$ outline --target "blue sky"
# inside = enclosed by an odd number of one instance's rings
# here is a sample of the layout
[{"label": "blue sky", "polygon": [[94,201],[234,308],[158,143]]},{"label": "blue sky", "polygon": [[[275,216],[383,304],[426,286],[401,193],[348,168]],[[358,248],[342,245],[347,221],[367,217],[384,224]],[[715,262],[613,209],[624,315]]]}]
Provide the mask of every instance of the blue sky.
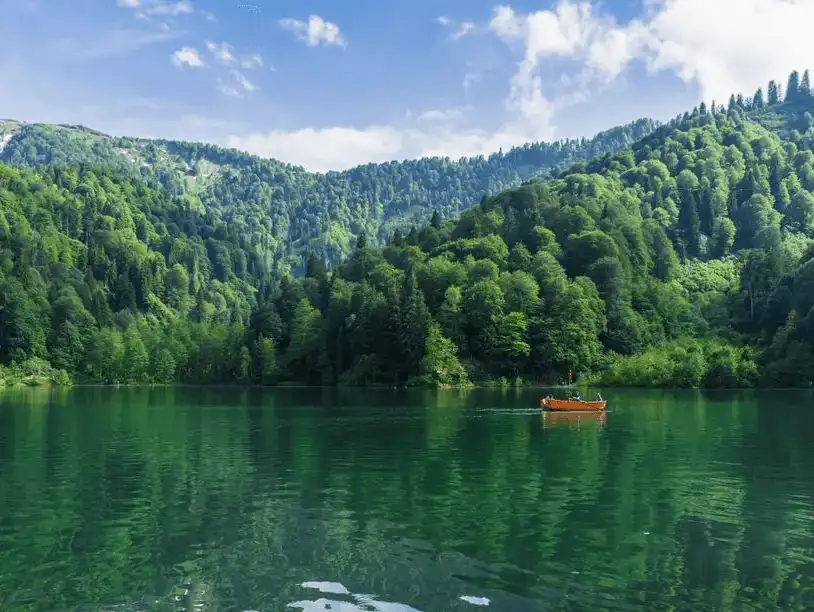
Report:
[{"label": "blue sky", "polygon": [[529,141],[584,136],[645,115],[664,120],[695,105],[700,99],[724,101],[732,91],[751,92],[771,78],[782,79],[814,58],[814,40],[804,28],[814,21],[814,0],[609,0],[603,3],[518,1],[505,4],[484,0],[413,0],[409,2],[310,0],[245,3],[181,0],[0,0],[0,41],[0,117],[46,122],[79,123],[113,134],[198,140],[228,145],[320,170],[345,168],[360,163],[438,154],[455,157],[488,152]]}]

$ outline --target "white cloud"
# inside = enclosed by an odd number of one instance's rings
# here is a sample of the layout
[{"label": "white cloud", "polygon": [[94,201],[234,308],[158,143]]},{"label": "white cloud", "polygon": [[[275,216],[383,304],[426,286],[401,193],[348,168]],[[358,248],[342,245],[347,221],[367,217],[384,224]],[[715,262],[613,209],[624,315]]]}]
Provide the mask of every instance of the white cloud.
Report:
[{"label": "white cloud", "polygon": [[200,56],[199,52],[195,48],[189,47],[184,47],[172,53],[171,62],[177,67],[182,68],[186,66],[193,68],[201,68],[206,66],[206,64]]},{"label": "white cloud", "polygon": [[370,126],[362,129],[347,127],[307,128],[291,131],[276,130],[268,133],[256,133],[243,136],[229,136],[224,142],[225,146],[242,149],[258,155],[280,159],[304,166],[311,171],[341,170],[363,163],[378,162],[427,156],[447,156],[454,158],[471,155],[488,154],[502,148],[507,148],[526,141],[525,136],[520,133],[502,130],[492,133],[483,130],[419,129],[399,129],[389,126]]},{"label": "white cloud", "polygon": [[542,58],[557,55],[580,59],[592,77],[610,82],[637,60],[652,72],[671,71],[684,81],[698,86],[705,100],[726,98],[733,92],[749,93],[771,79],[784,78],[792,69],[804,67],[814,55],[814,38],[808,35],[808,25],[814,21],[814,2],[808,0],[648,0],[644,14],[622,26],[612,16],[597,14],[589,3],[560,2],[555,9],[519,15],[507,6],[497,7],[490,26],[506,42],[523,40],[525,48],[525,61],[536,65]]},{"label": "white cloud", "polygon": [[809,0],[718,0],[706,3],[695,0],[672,0],[658,3],[652,10],[647,26],[648,35],[647,52],[648,66],[654,70],[673,70],[684,80],[697,82],[707,102],[715,97],[720,101],[734,92],[749,93],[770,79],[784,78],[794,68],[805,68],[814,56],[814,40],[809,31],[814,18],[814,4]]},{"label": "white cloud", "polygon": [[140,0],[117,0],[117,5],[121,7],[130,8],[136,8],[140,7]]},{"label": "white cloud", "polygon": [[322,45],[346,46],[346,42],[342,35],[338,26],[334,23],[326,21],[321,17],[317,15],[310,15],[307,22],[290,18],[286,18],[279,21],[279,25],[283,28],[293,33],[311,47]]}]

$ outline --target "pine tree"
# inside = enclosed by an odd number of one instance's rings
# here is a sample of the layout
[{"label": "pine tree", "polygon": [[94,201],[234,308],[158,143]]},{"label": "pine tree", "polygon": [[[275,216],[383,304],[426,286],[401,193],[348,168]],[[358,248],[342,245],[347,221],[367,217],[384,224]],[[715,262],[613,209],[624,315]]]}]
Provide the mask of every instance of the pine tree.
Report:
[{"label": "pine tree", "polygon": [[399,312],[400,316],[400,332],[398,337],[403,360],[402,362],[403,372],[408,377],[417,373],[419,368],[420,362],[425,353],[427,335],[431,319],[423,294],[419,286],[414,272],[410,270],[406,275],[402,289]]},{"label": "pine tree", "polygon": [[762,88],[758,88],[755,93],[752,100],[752,104],[753,108],[764,108],[764,103],[763,92]]},{"label": "pine tree", "polygon": [[767,101],[769,105],[776,105],[779,101],[779,95],[777,83],[773,80],[768,83],[767,97]]},{"label": "pine tree", "polygon": [[306,264],[306,276],[320,281],[325,279],[327,275],[327,271],[324,262],[312,252],[310,252]]},{"label": "pine tree", "polygon": [[686,190],[681,196],[679,212],[679,226],[682,239],[682,245],[685,249],[686,256],[693,257],[697,256],[699,253],[700,218],[698,212],[698,206],[696,198],[692,191]]},{"label": "pine tree", "polygon": [[436,209],[432,215],[430,223],[431,226],[437,229],[441,228],[441,218],[439,213]]},{"label": "pine tree", "polygon": [[809,70],[807,68],[803,74],[802,79],[800,83],[799,90],[801,97],[810,97],[812,94],[810,80]]},{"label": "pine tree", "polygon": [[786,89],[786,99],[789,101],[793,101],[798,99],[799,95],[799,89],[800,85],[799,80],[799,73],[795,69],[789,76],[788,83]]}]

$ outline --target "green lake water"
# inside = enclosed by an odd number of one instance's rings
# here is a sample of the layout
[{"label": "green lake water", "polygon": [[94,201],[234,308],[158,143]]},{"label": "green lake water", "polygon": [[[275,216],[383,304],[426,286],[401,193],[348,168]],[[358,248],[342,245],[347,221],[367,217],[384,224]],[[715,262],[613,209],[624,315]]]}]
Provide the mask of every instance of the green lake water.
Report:
[{"label": "green lake water", "polygon": [[724,393],[606,391],[611,411],[603,420],[590,416],[545,418],[535,406],[539,392],[418,392],[293,389],[77,388],[70,390],[20,390],[0,393],[0,610],[121,610],[267,611],[286,610],[421,612],[469,610],[814,610],[814,397],[810,392]]}]

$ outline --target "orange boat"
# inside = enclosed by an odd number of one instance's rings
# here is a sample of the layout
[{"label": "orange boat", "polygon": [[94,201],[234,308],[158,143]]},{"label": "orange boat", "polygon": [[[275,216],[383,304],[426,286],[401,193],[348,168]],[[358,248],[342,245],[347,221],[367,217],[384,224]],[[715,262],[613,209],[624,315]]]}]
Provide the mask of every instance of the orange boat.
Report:
[{"label": "orange boat", "polygon": [[540,405],[542,410],[561,411],[602,411],[606,409],[606,401],[601,399],[596,401],[587,401],[575,398],[571,398],[566,400],[558,399],[549,396],[540,399]]}]

